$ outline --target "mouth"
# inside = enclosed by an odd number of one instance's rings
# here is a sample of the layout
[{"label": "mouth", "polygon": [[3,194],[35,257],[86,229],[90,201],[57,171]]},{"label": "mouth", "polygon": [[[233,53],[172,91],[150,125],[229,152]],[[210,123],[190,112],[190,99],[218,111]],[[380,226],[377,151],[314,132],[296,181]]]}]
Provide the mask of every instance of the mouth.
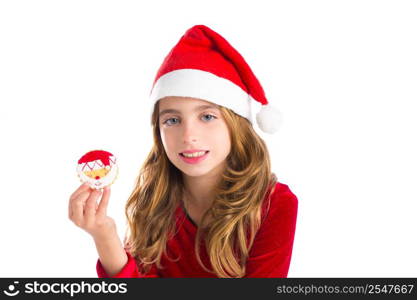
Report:
[{"label": "mouth", "polygon": [[[196,164],[204,160],[205,160],[208,155],[209,151],[204,151],[204,154],[194,157],[187,157],[182,153],[180,153],[180,157],[185,163],[192,164]],[[201,152],[203,152],[202,150]]]},{"label": "mouth", "polygon": [[206,151],[202,151],[199,153],[204,152],[203,154],[196,156],[185,156],[184,153],[179,153],[182,157],[189,158],[196,158],[201,157],[205,155],[209,152],[207,149]]}]

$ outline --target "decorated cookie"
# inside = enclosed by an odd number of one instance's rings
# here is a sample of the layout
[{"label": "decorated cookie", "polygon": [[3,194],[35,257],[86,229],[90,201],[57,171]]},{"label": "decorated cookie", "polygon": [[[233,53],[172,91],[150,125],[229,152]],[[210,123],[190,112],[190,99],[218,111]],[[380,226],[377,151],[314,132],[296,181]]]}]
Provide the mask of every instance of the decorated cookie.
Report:
[{"label": "decorated cookie", "polygon": [[118,168],[115,156],[109,152],[101,150],[95,150],[87,153],[82,156],[78,161],[77,172],[78,176],[82,182],[87,182],[91,187],[96,189],[100,189],[112,184],[116,180],[118,173]]}]

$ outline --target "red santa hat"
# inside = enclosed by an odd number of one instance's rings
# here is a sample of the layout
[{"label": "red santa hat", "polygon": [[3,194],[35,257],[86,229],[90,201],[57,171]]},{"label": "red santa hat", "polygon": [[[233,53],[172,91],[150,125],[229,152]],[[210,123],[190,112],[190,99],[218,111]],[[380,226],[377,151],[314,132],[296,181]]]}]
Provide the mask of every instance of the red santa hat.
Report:
[{"label": "red santa hat", "polygon": [[153,104],[163,97],[172,96],[178,96],[198,98],[229,108],[237,114],[247,119],[253,124],[252,112],[255,105],[259,110],[256,115],[257,124],[262,131],[270,134],[274,133],[279,129],[282,119],[280,111],[269,104],[261,85],[249,66],[241,55],[220,35],[205,25],[196,25],[186,31],[179,41],[166,56],[158,71],[152,86],[150,97]]}]

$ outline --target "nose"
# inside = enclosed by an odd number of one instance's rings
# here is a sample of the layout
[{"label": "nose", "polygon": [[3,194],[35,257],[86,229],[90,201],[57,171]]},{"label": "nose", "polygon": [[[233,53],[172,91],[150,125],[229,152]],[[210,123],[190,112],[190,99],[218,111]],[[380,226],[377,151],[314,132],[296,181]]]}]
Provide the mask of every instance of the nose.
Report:
[{"label": "nose", "polygon": [[197,129],[195,124],[194,124],[190,121],[184,121],[183,124],[183,142],[186,143],[196,142],[197,140],[197,133],[198,129]]}]

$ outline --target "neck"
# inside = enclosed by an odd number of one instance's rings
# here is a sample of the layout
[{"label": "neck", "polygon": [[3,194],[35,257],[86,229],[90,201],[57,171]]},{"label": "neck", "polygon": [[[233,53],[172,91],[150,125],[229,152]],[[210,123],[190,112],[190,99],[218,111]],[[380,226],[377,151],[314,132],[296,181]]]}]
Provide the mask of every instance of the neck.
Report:
[{"label": "neck", "polygon": [[214,189],[218,182],[221,175],[219,171],[224,172],[221,167],[216,170],[212,170],[211,174],[207,174],[203,176],[199,176],[195,177],[183,174],[184,184],[184,201],[187,201],[189,205],[202,209],[210,207],[215,197],[214,193]]},{"label": "neck", "polygon": [[214,196],[213,194],[214,184],[213,182],[208,182],[205,180],[197,178],[192,178],[192,177],[185,181],[184,186],[184,201],[191,205],[195,207],[202,208],[210,206],[213,200]]}]

